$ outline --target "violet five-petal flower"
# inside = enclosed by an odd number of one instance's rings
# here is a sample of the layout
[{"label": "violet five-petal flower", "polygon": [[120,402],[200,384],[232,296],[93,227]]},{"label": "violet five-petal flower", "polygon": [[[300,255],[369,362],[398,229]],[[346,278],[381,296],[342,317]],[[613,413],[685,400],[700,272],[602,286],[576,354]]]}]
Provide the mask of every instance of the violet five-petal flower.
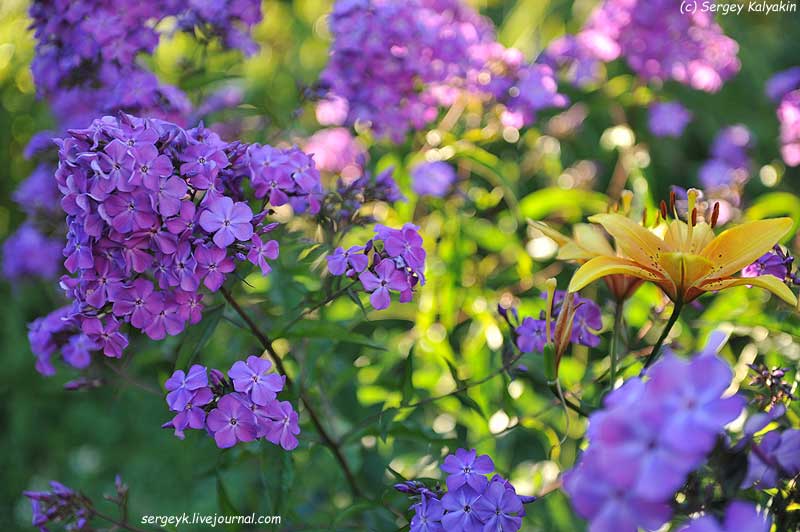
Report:
[{"label": "violet five-petal flower", "polygon": [[248,394],[250,398],[256,405],[265,406],[272,401],[283,388],[285,379],[281,376],[271,371],[272,365],[268,360],[254,356],[249,356],[246,361],[236,361],[228,372],[236,391]]}]

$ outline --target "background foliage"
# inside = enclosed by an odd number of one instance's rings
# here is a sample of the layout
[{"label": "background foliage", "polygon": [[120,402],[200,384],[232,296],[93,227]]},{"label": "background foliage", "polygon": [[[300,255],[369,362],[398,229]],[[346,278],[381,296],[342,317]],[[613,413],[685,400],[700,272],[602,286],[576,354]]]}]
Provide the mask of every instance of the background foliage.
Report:
[{"label": "background foliage", "polygon": [[[774,72],[793,65],[798,55],[798,16],[744,14],[719,20],[726,32],[740,44],[741,72],[714,96],[669,83],[662,92],[682,101],[696,116],[681,139],[655,140],[646,129],[646,106],[655,96],[618,62],[610,66],[607,82],[587,93],[570,93],[574,104],[567,113],[550,113],[520,135],[498,129],[457,129],[416,137],[403,146],[376,143],[363,131],[373,170],[396,165],[396,177],[410,201],[375,209],[378,220],[392,225],[412,220],[421,225],[428,253],[428,282],[412,303],[366,314],[346,296],[283,332],[298,312],[339,288],[324,272],[323,251],[304,240],[295,249],[284,245],[271,277],[249,276],[236,292],[283,352],[293,351],[292,370],[318,406],[373,502],[354,501],[332,456],[311,430],[304,431],[300,447],[289,455],[271,446],[247,445],[222,453],[210,439],[193,433],[183,442],[157,427],[169,418],[162,398],[139,388],[158,389],[172,370],[199,355],[207,365],[221,368],[260,349],[236,315],[221,306],[180,336],[154,343],[137,337],[124,360],[112,365],[113,385],[78,393],[65,392],[61,385],[72,377],[68,369],[47,380],[35,373],[26,337],[26,323],[56,307],[58,294],[46,283],[0,283],[3,363],[0,367],[0,530],[27,528],[30,512],[21,492],[56,478],[95,497],[110,489],[117,472],[132,486],[131,515],[220,512],[282,514],[288,529],[392,530],[399,527],[392,512],[405,512],[408,498],[391,490],[393,471],[407,478],[438,476],[443,449],[471,446],[490,455],[522,494],[539,494],[553,489],[558,473],[573,465],[586,421],[571,415],[567,442],[558,444],[567,427],[562,410],[546,390],[540,359],[529,354],[523,361],[531,371],[513,378],[503,374],[461,393],[411,409],[403,406],[450,392],[464,379],[479,380],[500,368],[511,340],[495,305],[516,302],[524,315],[539,314],[542,280],[557,275],[563,289],[571,271],[550,260],[553,250],[527,229],[526,218],[574,222],[601,210],[626,186],[655,206],[672,185],[697,185],[697,168],[708,156],[711,139],[720,128],[741,121],[755,133],[755,175],[746,188],[744,207],[800,219],[797,169],[784,169],[779,157],[774,106],[763,94],[763,82]],[[319,127],[305,96],[326,62],[329,42],[324,18],[331,4],[323,0],[266,1],[264,22],[254,32],[262,51],[245,61],[236,53],[202,55],[186,35],[162,43],[152,61],[157,74],[199,98],[215,86],[234,79],[245,88],[245,103],[218,118],[239,119],[247,140],[300,142]],[[28,68],[34,45],[23,0],[4,0],[0,8],[0,239],[23,219],[9,195],[33,167],[21,153],[32,134],[53,125],[46,106],[37,100]],[[772,365],[796,365],[799,355],[797,321],[767,305],[767,295],[742,288],[726,292],[685,313],[678,330],[679,343],[691,350],[720,322],[734,334],[724,354],[736,367],[738,382],[744,381],[747,363],[760,354]],[[553,37],[578,29],[595,2],[579,0],[485,1],[474,3],[497,24],[501,41],[534,58]],[[419,199],[411,192],[408,171],[425,146],[455,165],[462,179],[458,192],[445,199]],[[602,355],[610,334],[603,334],[603,345],[592,353],[577,345],[561,365],[564,388],[582,392],[585,403],[596,405],[603,388],[592,383],[608,366]],[[644,286],[626,309],[629,351],[651,345],[661,327],[652,321],[664,303],[654,287]],[[524,530],[579,530],[583,526],[557,491],[530,508]],[[366,230],[348,235],[345,244],[368,239]],[[306,231],[298,221],[284,231]],[[611,304],[605,308],[606,328],[610,327]],[[571,128],[569,117],[586,116]],[[789,418],[798,421],[797,406]]]}]

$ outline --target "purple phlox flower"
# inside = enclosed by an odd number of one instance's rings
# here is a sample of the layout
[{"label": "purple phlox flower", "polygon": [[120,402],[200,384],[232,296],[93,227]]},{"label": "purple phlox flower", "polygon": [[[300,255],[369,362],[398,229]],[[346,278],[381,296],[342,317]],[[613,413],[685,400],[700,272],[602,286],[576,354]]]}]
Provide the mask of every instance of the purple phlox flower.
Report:
[{"label": "purple phlox flower", "polygon": [[394,262],[388,259],[383,259],[375,268],[375,274],[371,271],[367,270],[359,274],[359,279],[367,292],[371,292],[370,301],[373,307],[377,310],[382,310],[388,308],[391,302],[390,290],[400,291],[401,292],[407,289],[408,285],[408,281],[405,275],[402,271],[397,269]]},{"label": "purple phlox flower", "polygon": [[543,352],[546,341],[546,322],[542,319],[534,319],[530,317],[525,317],[522,322],[515,330],[517,336],[516,343],[521,352],[525,353],[536,352]]},{"label": "purple phlox flower", "polygon": [[[739,395],[723,398],[722,394],[729,387],[733,374],[728,364],[715,355],[705,354],[688,361],[682,360],[669,353],[658,364],[652,367],[648,373],[650,379],[647,384],[648,390],[660,398],[660,402],[671,411],[670,419],[665,422],[663,438],[677,449],[705,454],[711,450],[718,434],[724,426],[737,418],[745,405],[745,399]],[[691,433],[692,439],[684,436]]]},{"label": "purple phlox flower", "polygon": [[192,291],[178,291],[176,295],[176,301],[179,307],[179,314],[182,320],[191,324],[197,324],[202,318],[202,314],[203,306],[201,302],[203,295]]},{"label": "purple phlox flower", "polygon": [[787,429],[782,432],[778,430],[766,432],[758,443],[752,442],[753,447],[748,455],[748,468],[747,475],[742,484],[743,489],[753,485],[761,489],[768,489],[776,487],[782,478],[790,478],[800,473],[800,430],[794,429]]},{"label": "purple phlox flower", "polygon": [[480,498],[475,502],[475,511],[484,524],[484,529],[499,532],[516,532],[521,528],[522,520],[520,515],[523,511],[523,505],[513,489],[507,488],[502,482],[490,482]]},{"label": "purple phlox flower", "polygon": [[353,246],[345,251],[342,247],[338,247],[332,254],[327,257],[328,268],[331,274],[338,276],[350,271],[358,273],[363,272],[367,267],[369,263],[369,258],[365,251],[365,246]]},{"label": "purple phlox flower", "polygon": [[241,400],[232,393],[221,398],[217,403],[217,407],[209,412],[206,421],[208,429],[212,434],[218,447],[227,448],[234,446],[238,442],[248,442],[256,439],[258,431],[256,420],[253,414]]},{"label": "purple phlox flower", "polygon": [[130,181],[139,184],[156,193],[159,190],[161,181],[171,176],[173,171],[173,167],[170,158],[166,155],[160,154],[157,148],[152,144],[147,143],[143,144],[139,143],[135,149],[134,147],[135,161],[133,175]]},{"label": "purple phlox flower", "polygon": [[213,240],[218,247],[225,248],[237,240],[242,241],[249,240],[254,232],[251,222],[253,214],[249,206],[243,202],[234,203],[231,198],[224,196],[207,204],[206,209],[200,214],[199,223],[204,230],[214,234]]},{"label": "purple phlox flower", "polygon": [[100,348],[87,334],[77,334],[70,337],[67,343],[62,347],[62,356],[65,362],[74,367],[80,369],[86,368],[91,362],[91,357],[90,352]]},{"label": "purple phlox flower", "polygon": [[724,520],[721,524],[714,517],[707,515],[693,519],[687,526],[680,528],[678,532],[769,532],[772,519],[767,515],[761,515],[753,504],[741,501],[732,501],[726,510]]},{"label": "purple phlox flower", "polygon": [[741,273],[742,277],[757,277],[763,275],[772,275],[782,280],[795,282],[796,278],[792,273],[794,258],[783,250],[780,245],[776,245],[774,248],[743,269]]},{"label": "purple phlox flower", "polygon": [[105,147],[104,152],[99,153],[98,158],[91,164],[99,178],[92,189],[93,194],[107,194],[116,189],[129,192],[142,182],[135,182],[132,178],[138,176],[133,172],[135,161],[127,146],[120,140],[114,139]]},{"label": "purple phlox flower", "polygon": [[206,412],[202,407],[210,403],[214,399],[214,395],[210,388],[204,387],[193,391],[191,396],[183,410],[178,413],[172,420],[164,424],[161,428],[174,427],[175,435],[181,439],[185,438],[184,432],[187,428],[194,429],[205,429]]},{"label": "purple phlox flower", "polygon": [[285,450],[294,450],[298,445],[298,440],[296,436],[300,431],[297,413],[288,401],[271,401],[264,409],[264,416],[272,421],[265,429],[264,437],[273,444],[279,445]]},{"label": "purple phlox flower", "polygon": [[766,82],[765,91],[768,97],[774,102],[778,102],[788,93],[800,88],[800,66],[796,66],[775,74]]},{"label": "purple phlox flower", "polygon": [[92,516],[91,502],[83,496],[60,483],[52,480],[50,484],[51,491],[24,491],[23,495],[30,500],[32,512],[32,525],[39,528],[40,532],[46,532],[50,530],[45,526],[51,522],[64,525],[67,530],[79,532],[89,530],[89,520]]},{"label": "purple phlox flower", "polygon": [[181,175],[187,176],[191,185],[199,189],[207,189],[211,187],[220,170],[228,166],[229,162],[224,152],[216,146],[199,143],[190,145],[181,155],[180,159],[184,162],[180,167],[180,171]]},{"label": "purple phlox flower", "polygon": [[279,244],[277,240],[269,240],[265,242],[257,235],[251,236],[251,246],[247,255],[247,260],[261,269],[262,275],[266,276],[270,273],[272,269],[270,265],[267,261],[277,259],[279,255]]},{"label": "purple phlox flower", "polygon": [[419,164],[411,170],[412,188],[417,195],[428,195],[438,197],[444,197],[451,189],[457,178],[456,172],[450,164],[440,161]]},{"label": "purple phlox flower", "polygon": [[182,370],[176,370],[170,378],[166,381],[164,386],[168,392],[166,400],[171,410],[179,412],[183,410],[192,398],[195,391],[208,386],[208,379],[207,368],[198,364],[194,364],[186,373]]},{"label": "purple phlox flower", "polygon": [[116,286],[110,292],[110,298],[113,302],[112,310],[116,316],[130,316],[130,320],[133,326],[142,329],[150,323],[156,313],[160,312],[163,304],[150,281],[142,278],[137,278],[130,287]]},{"label": "purple phlox flower", "polygon": [[444,511],[441,501],[434,497],[423,493],[419,503],[415,504],[413,507],[415,513],[410,522],[410,532],[445,532],[442,522]]},{"label": "purple phlox flower", "polygon": [[174,298],[163,293],[158,293],[161,303],[157,312],[154,312],[153,318],[143,329],[146,335],[153,340],[160,340],[169,335],[173,336],[179,334],[184,328],[184,320],[180,317],[178,305],[175,303]]},{"label": "purple phlox flower", "polygon": [[107,356],[117,358],[121,358],[123,350],[128,346],[128,339],[126,335],[120,331],[120,322],[113,316],[108,316],[104,319],[98,318],[84,318],[81,322],[81,329],[103,352]]},{"label": "purple phlox flower", "polygon": [[634,531],[638,528],[657,529],[672,516],[669,504],[675,492],[685,481],[687,475],[702,463],[726,425],[738,417],[746,401],[740,396],[721,397],[731,383],[732,373],[728,365],[714,354],[725,335],[714,334],[704,352],[689,361],[683,361],[670,352],[646,373],[648,380],[633,378],[607,396],[602,410],[595,411],[590,418],[588,434],[590,445],[576,466],[564,476],[564,487],[579,515],[589,520],[591,530],[606,531]]},{"label": "purple phlox flower", "polygon": [[649,109],[648,118],[649,129],[656,137],[680,137],[686,126],[692,119],[692,113],[687,110],[684,106],[677,102],[659,102],[651,105]]},{"label": "purple phlox flower", "polygon": [[172,176],[158,181],[157,188],[157,203],[160,214],[166,217],[177,215],[181,210],[182,204],[181,200],[185,197],[188,190],[188,186],[182,178],[176,176]]},{"label": "purple phlox flower", "polygon": [[194,203],[190,201],[182,201],[178,212],[176,216],[166,221],[167,228],[171,233],[182,236],[189,235],[193,233],[196,223],[196,207]]},{"label": "purple phlox flower", "polygon": [[383,238],[385,250],[389,253],[390,257],[401,257],[410,268],[421,271],[424,267],[425,263],[426,253],[422,245],[423,241],[422,237],[418,234],[419,227],[407,222],[400,230],[394,230],[386,228],[379,232],[378,228],[383,226],[376,226],[376,232]]},{"label": "purple phlox flower", "polygon": [[195,249],[195,259],[197,262],[197,273],[204,278],[204,283],[207,288],[213,292],[219,290],[225,279],[225,274],[232,272],[235,268],[234,261],[228,257],[225,250],[215,246],[201,246]]},{"label": "purple phlox flower", "polygon": [[153,209],[151,198],[146,192],[136,191],[131,193],[118,193],[108,197],[99,207],[99,213],[117,232],[125,234],[135,231],[148,229],[159,221]]},{"label": "purple phlox flower", "polygon": [[449,488],[449,491],[442,497],[441,504],[446,513],[442,516],[442,523],[445,530],[455,530],[467,532],[482,532],[483,528],[483,524],[476,511],[476,503],[481,497],[481,493],[468,485],[465,484],[456,489]]},{"label": "purple phlox flower", "polygon": [[233,382],[235,391],[247,394],[256,405],[265,406],[276,398],[278,392],[283,389],[285,378],[278,374],[271,371],[272,365],[269,360],[254,356],[249,356],[246,361],[236,361],[227,373]]},{"label": "purple phlox flower", "polygon": [[449,490],[453,491],[465,484],[467,484],[479,493],[483,491],[488,481],[484,475],[494,472],[494,464],[491,458],[487,455],[482,455],[478,456],[475,449],[470,450],[458,449],[454,455],[447,456],[441,466],[442,471],[448,473],[447,484]]}]

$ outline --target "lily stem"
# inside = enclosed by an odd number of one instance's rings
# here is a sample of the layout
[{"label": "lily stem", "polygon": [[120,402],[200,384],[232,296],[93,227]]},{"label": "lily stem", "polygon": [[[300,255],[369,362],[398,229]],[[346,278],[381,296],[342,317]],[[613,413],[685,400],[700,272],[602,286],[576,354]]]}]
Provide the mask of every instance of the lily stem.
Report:
[{"label": "lily stem", "polygon": [[618,353],[619,345],[619,339],[622,327],[623,315],[624,301],[618,300],[615,305],[615,315],[610,348],[610,375],[609,390],[613,391],[617,376]]},{"label": "lily stem", "polygon": [[652,365],[658,358],[663,344],[678,319],[683,306],[682,300],[674,303],[674,307],[671,315],[662,333],[649,355],[643,367],[643,371]]}]

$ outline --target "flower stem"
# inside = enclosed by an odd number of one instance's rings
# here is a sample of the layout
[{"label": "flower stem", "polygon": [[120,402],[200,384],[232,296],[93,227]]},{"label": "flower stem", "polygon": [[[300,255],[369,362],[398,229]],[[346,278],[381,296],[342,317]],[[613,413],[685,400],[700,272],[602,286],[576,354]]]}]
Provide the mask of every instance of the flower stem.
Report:
[{"label": "flower stem", "polygon": [[613,391],[617,376],[618,353],[619,345],[619,337],[621,333],[623,316],[624,301],[618,300],[615,304],[615,315],[610,348],[610,375],[609,390]]},{"label": "flower stem", "polygon": [[652,365],[658,358],[663,344],[672,329],[677,321],[683,306],[683,302],[679,300],[674,303],[674,307],[671,315],[662,333],[649,355],[643,367],[643,371]]},{"label": "flower stem", "polygon": [[[339,445],[327,432],[320,421],[320,417],[311,405],[310,401],[301,387],[298,384],[298,395],[323,442],[331,451],[342,469],[352,494],[358,498],[362,495],[361,491]],[[257,325],[232,296],[226,288],[222,287],[220,291],[228,303],[247,325],[251,332],[259,341],[263,347],[271,356],[279,373],[286,378],[286,382],[290,387],[292,382],[280,357],[275,350],[269,337],[259,329]]]}]

